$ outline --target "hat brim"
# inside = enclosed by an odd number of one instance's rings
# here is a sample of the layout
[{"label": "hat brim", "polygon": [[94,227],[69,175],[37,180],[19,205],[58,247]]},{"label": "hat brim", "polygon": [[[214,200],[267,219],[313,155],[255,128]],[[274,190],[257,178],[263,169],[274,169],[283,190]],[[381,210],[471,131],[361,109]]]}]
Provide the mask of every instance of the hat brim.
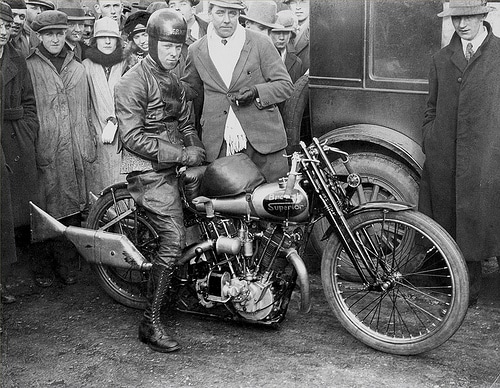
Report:
[{"label": "hat brim", "polygon": [[210,0],[209,3],[223,8],[229,8],[233,9],[242,10],[246,9],[246,5],[230,4],[229,3],[222,1]]},{"label": "hat brim", "polygon": [[55,6],[54,4],[50,4],[46,2],[39,1],[33,0],[35,1],[29,1],[25,3],[28,4],[43,6],[52,10],[55,10]]},{"label": "hat brim", "polygon": [[457,16],[467,16],[483,14],[491,12],[496,11],[496,8],[491,6],[477,6],[475,7],[450,7],[437,15],[438,17]]},{"label": "hat brim", "polygon": [[253,18],[249,17],[245,15],[240,15],[240,21],[242,21],[247,20],[252,22],[257,23],[266,27],[270,29],[278,28],[282,26],[281,25],[268,23],[257,20]]},{"label": "hat brim", "polygon": [[73,21],[81,21],[90,20],[94,20],[94,18],[91,18],[87,16],[78,17],[74,16],[68,16],[67,18],[68,22]]},{"label": "hat brim", "polygon": [[274,28],[270,31],[275,32],[292,32],[292,33],[296,30],[292,27],[288,27],[280,26],[281,27]]},{"label": "hat brim", "polygon": [[104,37],[108,37],[121,38],[121,36],[115,32],[111,31],[107,31],[103,30],[104,31],[99,31],[92,37],[95,38]]},{"label": "hat brim", "polygon": [[6,22],[11,23],[15,20],[13,18],[9,16],[4,14],[0,14],[0,19],[4,20]]},{"label": "hat brim", "polygon": [[53,30],[58,29],[56,30],[67,29],[68,27],[68,25],[62,24],[56,24],[54,25],[44,26],[37,30],[36,32],[40,33],[47,30]]}]

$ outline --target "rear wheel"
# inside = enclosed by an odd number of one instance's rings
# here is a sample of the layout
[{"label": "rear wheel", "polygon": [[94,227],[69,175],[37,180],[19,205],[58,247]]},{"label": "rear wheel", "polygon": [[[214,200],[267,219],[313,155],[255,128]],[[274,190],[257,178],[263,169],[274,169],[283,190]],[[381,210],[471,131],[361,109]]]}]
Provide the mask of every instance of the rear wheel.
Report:
[{"label": "rear wheel", "polygon": [[[138,209],[136,204],[126,188],[121,188],[111,190],[100,197],[92,207],[87,220],[87,228],[103,230],[107,232],[124,234],[140,251],[147,261],[151,262],[158,249],[159,239],[158,235],[145,215]],[[149,273],[134,269],[122,269],[100,264],[93,264],[93,269],[97,275],[99,283],[108,295],[118,302],[129,307],[141,309],[146,308],[146,290]]]},{"label": "rear wheel", "polygon": [[[354,260],[359,265],[360,273],[355,267],[337,236],[332,234],[323,253],[321,273],[326,298],[340,322],[350,333],[365,344],[378,350],[395,354],[410,355],[421,353],[441,345],[458,330],[467,312],[469,291],[467,269],[461,253],[456,244],[443,228],[427,216],[414,211],[391,212],[381,211],[369,211],[354,216],[347,220],[358,244],[368,258],[368,265],[377,275],[373,278],[357,252]],[[350,240],[349,245],[354,249],[354,244]],[[360,275],[365,274],[365,281]]]}]

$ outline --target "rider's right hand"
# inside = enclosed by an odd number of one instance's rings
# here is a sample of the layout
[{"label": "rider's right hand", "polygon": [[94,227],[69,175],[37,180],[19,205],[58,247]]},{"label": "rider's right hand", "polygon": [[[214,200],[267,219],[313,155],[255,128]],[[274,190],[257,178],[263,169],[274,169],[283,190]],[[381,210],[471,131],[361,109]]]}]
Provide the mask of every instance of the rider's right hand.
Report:
[{"label": "rider's right hand", "polygon": [[186,166],[197,166],[199,165],[205,160],[206,154],[204,149],[196,146],[188,146],[183,149],[182,164]]}]

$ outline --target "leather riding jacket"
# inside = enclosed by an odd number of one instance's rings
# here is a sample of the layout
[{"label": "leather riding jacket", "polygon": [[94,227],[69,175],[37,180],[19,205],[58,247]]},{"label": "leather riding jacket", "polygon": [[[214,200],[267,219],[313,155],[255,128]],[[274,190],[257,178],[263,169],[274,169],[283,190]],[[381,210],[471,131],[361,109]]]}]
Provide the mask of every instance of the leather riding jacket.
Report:
[{"label": "leather riding jacket", "polygon": [[190,119],[190,111],[185,99],[185,94],[178,78],[174,73],[162,69],[148,56],[125,74],[115,88],[115,105],[121,142],[120,149],[123,147],[134,155],[151,162],[153,170],[160,170],[182,164],[186,155],[183,151],[184,147],[193,145],[204,148]]}]

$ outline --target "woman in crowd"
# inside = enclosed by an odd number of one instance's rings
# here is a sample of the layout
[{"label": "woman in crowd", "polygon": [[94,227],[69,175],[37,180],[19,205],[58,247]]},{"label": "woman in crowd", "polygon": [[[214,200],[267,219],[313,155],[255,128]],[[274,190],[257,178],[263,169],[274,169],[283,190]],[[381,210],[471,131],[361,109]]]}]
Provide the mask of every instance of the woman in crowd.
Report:
[{"label": "woman in crowd", "polygon": [[119,173],[121,158],[117,151],[118,136],[116,136],[117,126],[114,105],[114,87],[123,75],[125,68],[123,57],[122,42],[117,22],[107,16],[97,20],[95,24],[93,37],[90,42],[90,47],[87,51],[87,58],[83,61],[89,86],[91,105],[91,121],[97,133],[97,160],[89,178],[89,190],[96,194],[109,185],[116,183],[122,179]]},{"label": "woman in crowd", "polygon": [[128,37],[128,42],[125,49],[126,71],[128,70],[145,57],[148,53],[148,36],[146,32],[146,26],[150,16],[150,13],[145,11],[138,11],[128,17],[125,23],[123,31]]}]

